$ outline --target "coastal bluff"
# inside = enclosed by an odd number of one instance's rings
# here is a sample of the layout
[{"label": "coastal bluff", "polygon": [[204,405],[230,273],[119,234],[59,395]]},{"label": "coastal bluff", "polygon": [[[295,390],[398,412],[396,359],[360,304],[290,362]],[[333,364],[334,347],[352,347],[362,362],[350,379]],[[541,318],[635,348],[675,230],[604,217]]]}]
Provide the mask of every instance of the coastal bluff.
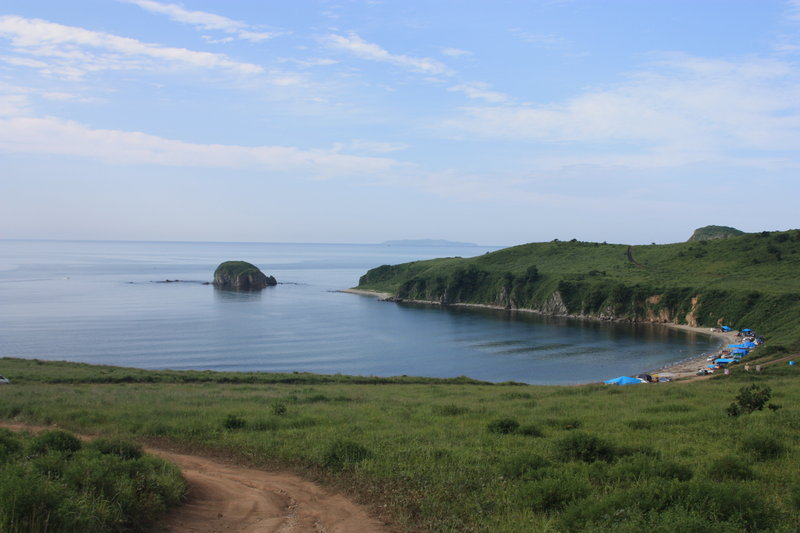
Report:
[{"label": "coastal bluff", "polygon": [[268,286],[278,285],[276,279],[272,276],[265,275],[259,268],[252,264],[244,261],[227,261],[220,264],[215,270],[213,284],[215,288],[227,290],[237,290],[244,291],[261,290]]}]

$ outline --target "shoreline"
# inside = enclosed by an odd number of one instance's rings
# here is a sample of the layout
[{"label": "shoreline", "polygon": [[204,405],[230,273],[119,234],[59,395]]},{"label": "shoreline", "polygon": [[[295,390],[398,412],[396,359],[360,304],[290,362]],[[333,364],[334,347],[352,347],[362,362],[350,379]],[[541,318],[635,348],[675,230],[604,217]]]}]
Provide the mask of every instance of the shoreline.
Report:
[{"label": "shoreline", "polygon": [[[713,354],[721,356],[724,348],[728,345],[736,342],[735,332],[725,332],[719,331],[714,328],[662,322],[639,322],[643,324],[659,325],[672,329],[707,335],[719,339],[719,345],[714,351],[670,363],[657,369],[645,370],[639,373],[668,377],[672,380],[685,380],[689,378],[697,378],[697,370],[706,367],[708,357]],[[395,300],[391,293],[370,290],[350,288],[341,290],[338,292],[374,297],[381,301],[389,301],[442,306],[440,302],[420,300]],[[480,308],[538,314],[544,316],[551,316],[536,310],[526,309],[515,309],[511,310],[495,305],[483,304],[457,303],[446,306]],[[615,321],[595,317],[568,315],[562,315],[568,318],[588,320],[614,322]]]}]

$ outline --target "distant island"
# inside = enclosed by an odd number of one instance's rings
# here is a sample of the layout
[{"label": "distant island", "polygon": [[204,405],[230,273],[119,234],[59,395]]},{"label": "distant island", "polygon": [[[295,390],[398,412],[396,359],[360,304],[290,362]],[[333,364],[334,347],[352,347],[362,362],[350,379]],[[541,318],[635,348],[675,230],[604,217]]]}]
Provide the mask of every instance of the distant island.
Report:
[{"label": "distant island", "polygon": [[392,246],[434,246],[439,247],[450,246],[473,247],[479,246],[475,243],[451,241],[438,239],[410,239],[408,240],[390,240],[380,243],[381,245]]},{"label": "distant island", "polygon": [[265,275],[259,268],[252,264],[244,261],[228,261],[220,264],[214,272],[214,286],[219,289],[246,291],[260,290],[268,286],[273,286],[277,284],[276,279],[272,276]]}]

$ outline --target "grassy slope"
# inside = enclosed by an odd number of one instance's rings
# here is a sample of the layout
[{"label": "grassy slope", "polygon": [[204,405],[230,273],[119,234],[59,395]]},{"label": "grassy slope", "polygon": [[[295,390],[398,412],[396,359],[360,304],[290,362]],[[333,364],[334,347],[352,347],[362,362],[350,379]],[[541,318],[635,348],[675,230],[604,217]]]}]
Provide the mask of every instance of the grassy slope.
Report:
[{"label": "grassy slope", "polygon": [[[688,385],[549,387],[447,384],[389,384],[385,385],[252,383],[96,383],[110,368],[0,358],[0,371],[16,382],[0,389],[0,419],[53,424],[73,430],[168,441],[187,450],[207,450],[258,466],[291,469],[346,491],[388,517],[400,531],[461,531],[793,531],[800,527],[800,391],[797,366],[773,365],[756,375],[734,370],[734,375]],[[742,386],[752,383],[773,388],[773,402],[784,407],[732,418],[724,412]],[[500,419],[515,419],[525,430],[507,434],[491,433],[489,425]],[[69,373],[71,383],[46,383],[51,375]]]},{"label": "grassy slope", "polygon": [[[722,322],[735,327],[750,327],[772,338],[772,353],[800,351],[800,230],[748,234],[723,240],[630,247],[633,263],[628,258],[629,246],[578,242],[555,242],[526,244],[468,259],[448,258],[379,267],[368,272],[360,279],[359,288],[390,292],[401,298],[439,300],[444,296],[448,302],[493,304],[515,308],[541,309],[554,292],[561,294],[569,314],[647,320],[664,311],[671,321],[684,322],[691,311],[700,325],[715,326]],[[538,275],[531,279],[530,266],[535,266]],[[654,295],[659,297],[656,304],[645,303]],[[691,301],[698,296],[699,307]]]}]

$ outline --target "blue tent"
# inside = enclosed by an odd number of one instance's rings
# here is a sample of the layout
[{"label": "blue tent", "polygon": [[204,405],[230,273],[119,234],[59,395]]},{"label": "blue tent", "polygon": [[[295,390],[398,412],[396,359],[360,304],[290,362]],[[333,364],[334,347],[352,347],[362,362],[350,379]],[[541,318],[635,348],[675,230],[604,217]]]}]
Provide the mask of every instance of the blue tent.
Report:
[{"label": "blue tent", "polygon": [[732,328],[728,326],[722,326],[721,329],[726,332],[728,332],[732,330]]},{"label": "blue tent", "polygon": [[744,332],[752,332],[752,330],[748,328],[745,328],[740,331]]},{"label": "blue tent", "polygon": [[754,343],[749,341],[747,342],[742,343],[742,346],[745,348],[752,348],[758,346]]},{"label": "blue tent", "polygon": [[733,351],[732,354],[737,355],[746,355],[750,352],[746,349],[744,349],[740,348]]},{"label": "blue tent", "polygon": [[736,362],[736,359],[728,358],[720,358],[718,359],[717,359],[713,362],[720,364],[725,364],[729,363]]},{"label": "blue tent", "polygon": [[737,348],[741,349],[746,348],[748,347],[743,344],[731,344],[727,346],[730,348]]},{"label": "blue tent", "polygon": [[639,384],[642,382],[637,378],[625,376],[620,376],[620,377],[604,381],[605,384],[616,385],[622,385]]}]

